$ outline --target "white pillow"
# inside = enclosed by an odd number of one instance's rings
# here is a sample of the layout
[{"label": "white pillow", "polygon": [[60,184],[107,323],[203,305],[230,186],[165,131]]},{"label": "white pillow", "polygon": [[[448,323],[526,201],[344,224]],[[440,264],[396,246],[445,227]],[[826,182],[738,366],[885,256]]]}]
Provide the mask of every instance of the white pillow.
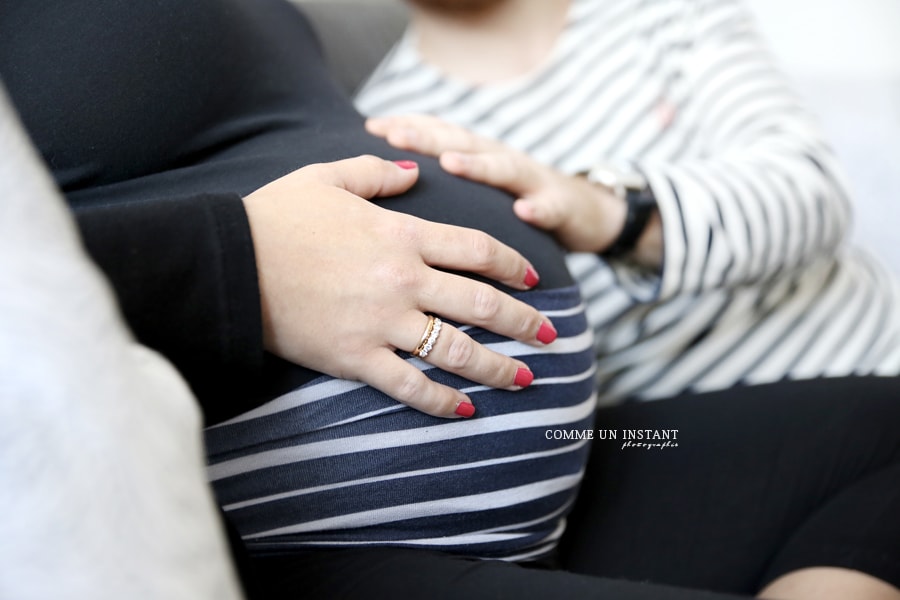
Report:
[{"label": "white pillow", "polygon": [[162,357],[136,344],[124,326],[109,287],[83,251],[72,218],[21,129],[0,86],[0,566],[0,599],[104,599],[227,600],[241,597],[205,477],[199,409],[182,379]]}]

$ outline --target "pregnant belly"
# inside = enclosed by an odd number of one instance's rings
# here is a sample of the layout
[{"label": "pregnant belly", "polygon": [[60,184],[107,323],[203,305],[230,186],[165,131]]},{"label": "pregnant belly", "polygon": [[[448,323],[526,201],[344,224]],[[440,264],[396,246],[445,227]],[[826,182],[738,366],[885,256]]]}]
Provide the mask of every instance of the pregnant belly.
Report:
[{"label": "pregnant belly", "polygon": [[535,558],[550,551],[563,531],[564,519],[575,497],[589,449],[586,439],[553,439],[552,431],[591,429],[595,404],[592,344],[579,294],[574,287],[527,292],[518,296],[551,317],[560,335],[549,347],[535,348],[474,328],[467,330],[476,340],[501,353],[519,357],[531,367],[537,378],[529,388],[516,392],[493,390],[429,367],[423,360],[409,358],[432,378],[465,391],[479,409],[472,420],[443,420],[419,413],[360,383],[321,377],[242,416],[206,430],[210,477],[218,499],[253,553],[281,552],[298,547],[345,547],[357,545],[387,545],[436,549],[470,556],[513,559]]}]

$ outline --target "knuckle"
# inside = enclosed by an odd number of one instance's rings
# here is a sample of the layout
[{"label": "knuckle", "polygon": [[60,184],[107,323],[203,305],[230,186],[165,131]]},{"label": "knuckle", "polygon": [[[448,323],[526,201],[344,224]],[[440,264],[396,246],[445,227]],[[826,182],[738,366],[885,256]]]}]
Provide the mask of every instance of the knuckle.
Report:
[{"label": "knuckle", "polygon": [[353,381],[361,381],[365,379],[368,372],[365,357],[368,353],[360,348],[355,349],[345,346],[339,346],[334,349],[338,351],[336,355],[330,358],[330,362],[329,375],[341,379],[345,379]]},{"label": "knuckle", "polygon": [[545,204],[546,216],[552,223],[561,223],[565,218],[565,210],[560,202],[549,202]]},{"label": "knuckle", "polygon": [[373,169],[379,169],[384,161],[380,158],[370,154],[359,155],[355,160],[357,161],[366,168]]},{"label": "knuckle", "polygon": [[454,414],[455,404],[452,397],[443,386],[431,381],[425,374],[414,369],[396,377],[392,383],[389,395],[399,401],[421,412],[435,416],[444,417],[449,417]]},{"label": "knuckle", "polygon": [[534,339],[543,322],[543,317],[533,309],[529,308],[529,314],[518,321],[516,336],[520,339]]},{"label": "knuckle", "polygon": [[422,228],[422,224],[419,220],[412,218],[399,218],[393,220],[390,226],[390,231],[388,232],[392,239],[402,246],[407,247],[419,247],[424,236]]},{"label": "knuckle", "polygon": [[410,371],[399,376],[394,385],[394,394],[397,399],[405,403],[414,404],[422,410],[428,410],[429,401],[425,393],[428,381],[426,376],[418,371]]},{"label": "knuckle", "polygon": [[463,334],[451,336],[447,344],[445,352],[447,369],[456,370],[462,370],[471,364],[473,358],[475,353],[475,342],[470,338]]},{"label": "knuckle", "polygon": [[373,183],[378,180],[383,168],[383,160],[373,155],[361,155],[352,160],[355,162],[353,168],[347,169],[344,174],[344,178],[351,189],[361,188],[363,183]]},{"label": "knuckle", "polygon": [[501,304],[499,295],[494,289],[484,285],[480,285],[476,290],[473,296],[472,305],[473,316],[481,323],[489,322],[495,318],[499,313]]},{"label": "knuckle", "polygon": [[461,128],[457,128],[450,133],[456,141],[456,144],[462,152],[475,152],[481,149],[483,145],[480,138],[469,132]]},{"label": "knuckle", "polygon": [[533,170],[531,166],[524,161],[520,155],[511,155],[508,159],[508,170],[516,179],[524,181],[524,180],[533,179]]},{"label": "knuckle", "polygon": [[341,378],[347,373],[354,371],[361,370],[363,361],[371,348],[366,347],[366,341],[359,336],[353,336],[341,335],[336,338],[333,343],[333,357],[332,359],[335,363],[335,369],[339,370]]},{"label": "knuckle", "polygon": [[491,267],[497,260],[499,254],[497,245],[494,239],[487,234],[482,232],[474,232],[471,238],[470,242],[475,264],[475,268],[482,271]]},{"label": "knuckle", "polygon": [[322,163],[315,163],[313,164],[307,165],[295,171],[294,173],[300,176],[316,180],[320,180],[325,178],[330,174],[329,165]]},{"label": "knuckle", "polygon": [[419,289],[421,283],[419,274],[413,269],[408,268],[407,266],[399,263],[390,262],[378,263],[373,269],[376,283],[386,288],[405,294],[410,294]]},{"label": "knuckle", "polygon": [[447,126],[447,122],[433,115],[429,114],[413,114],[406,117],[407,121],[406,122],[407,126],[429,131],[441,130]]},{"label": "knuckle", "polygon": [[517,156],[509,152],[504,152],[495,155],[498,162],[498,167],[502,169],[503,171],[512,175],[519,176],[523,174],[522,164],[517,160]]},{"label": "knuckle", "polygon": [[489,178],[495,178],[496,171],[491,164],[490,157],[477,154],[463,155],[460,163],[459,170],[475,180],[482,181]]}]

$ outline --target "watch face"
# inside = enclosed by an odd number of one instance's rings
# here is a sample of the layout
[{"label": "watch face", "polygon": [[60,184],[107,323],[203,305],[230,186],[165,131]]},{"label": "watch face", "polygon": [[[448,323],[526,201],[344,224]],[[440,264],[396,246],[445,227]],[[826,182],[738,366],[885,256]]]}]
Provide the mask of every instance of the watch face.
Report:
[{"label": "watch face", "polygon": [[592,168],[588,175],[589,180],[605,186],[615,191],[619,195],[619,189],[623,190],[622,194],[629,190],[639,191],[647,187],[646,179],[638,172],[632,168],[609,163],[601,163]]},{"label": "watch face", "polygon": [[588,179],[593,182],[597,183],[610,188],[614,188],[617,182],[617,178],[615,173],[607,169],[595,167],[588,173]]}]

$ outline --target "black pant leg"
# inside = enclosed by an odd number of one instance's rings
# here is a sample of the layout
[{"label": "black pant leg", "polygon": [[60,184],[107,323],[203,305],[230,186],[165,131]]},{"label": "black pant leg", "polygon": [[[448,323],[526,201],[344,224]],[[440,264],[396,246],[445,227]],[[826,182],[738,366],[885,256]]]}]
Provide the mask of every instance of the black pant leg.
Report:
[{"label": "black pant leg", "polygon": [[724,600],[739,598],[733,595],[691,590],[640,582],[625,582],[563,572],[530,568],[516,564],[497,561],[468,560],[426,551],[389,548],[359,550],[324,550],[300,553],[290,556],[256,559],[256,574],[261,579],[258,595],[250,595],[249,600],[320,600],[349,599],[371,600],[402,598],[440,600],[555,600],[561,598],[608,600]]},{"label": "black pant leg", "polygon": [[[597,428],[618,431],[618,440],[595,441],[586,477],[561,547],[562,567],[585,574],[753,594],[770,580],[793,569],[821,565],[859,569],[900,585],[900,380],[883,378],[846,378],[775,384],[603,409],[598,415]],[[624,430],[678,429],[678,446],[661,449],[622,448]]]}]

